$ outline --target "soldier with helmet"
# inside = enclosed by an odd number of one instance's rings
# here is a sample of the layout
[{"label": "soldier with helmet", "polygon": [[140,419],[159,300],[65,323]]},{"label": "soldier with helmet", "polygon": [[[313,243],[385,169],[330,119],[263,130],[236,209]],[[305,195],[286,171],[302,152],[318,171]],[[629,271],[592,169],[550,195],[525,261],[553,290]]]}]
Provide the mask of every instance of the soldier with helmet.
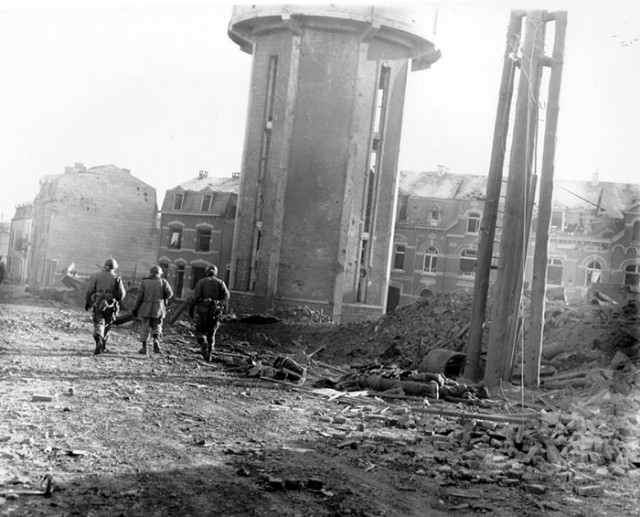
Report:
[{"label": "soldier with helmet", "polygon": [[162,326],[163,320],[166,315],[166,309],[168,301],[173,297],[173,292],[170,285],[166,279],[162,278],[162,267],[155,265],[150,268],[150,274],[142,280],[140,289],[137,296],[133,309],[133,315],[141,317],[140,338],[143,347],[137,353],[148,355],[148,349],[147,347],[149,335],[153,340],[153,349],[154,353],[161,353],[160,342],[162,335]]},{"label": "soldier with helmet", "polygon": [[194,289],[193,296],[189,304],[189,315],[194,318],[194,312],[197,311],[196,332],[198,336],[197,341],[201,348],[201,352],[205,360],[210,362],[215,345],[215,335],[220,323],[220,317],[224,309],[223,303],[230,298],[230,293],[227,287],[223,281],[217,277],[217,268],[214,264],[206,268],[205,273],[205,277],[199,280]]},{"label": "soldier with helmet", "polygon": [[116,272],[118,265],[116,259],[110,258],[105,261],[102,271],[96,275],[89,281],[85,295],[85,310],[93,309],[93,314],[95,349],[94,354],[99,354],[107,351],[106,346],[111,326],[117,315],[119,308],[119,304],[125,297],[126,291],[121,278]]}]

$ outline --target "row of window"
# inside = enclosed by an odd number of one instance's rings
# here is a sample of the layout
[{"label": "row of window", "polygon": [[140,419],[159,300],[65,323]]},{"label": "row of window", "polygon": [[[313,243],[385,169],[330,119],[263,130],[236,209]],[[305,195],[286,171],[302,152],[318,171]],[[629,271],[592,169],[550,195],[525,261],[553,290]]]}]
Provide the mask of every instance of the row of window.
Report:
[{"label": "row of window", "polygon": [[[197,229],[196,244],[195,251],[207,252],[211,250],[211,238],[212,232],[208,229]],[[182,228],[170,228],[169,249],[179,250],[182,249],[182,240],[183,232]]]},{"label": "row of window", "polygon": [[[470,276],[474,275],[477,261],[477,251],[472,249],[462,250],[460,257],[460,275]],[[425,272],[433,273],[437,273],[438,255],[438,250],[432,246],[428,246],[425,251],[422,270]],[[402,244],[396,244],[395,249],[393,270],[404,270],[404,264],[406,252],[406,246]]]},{"label": "row of window", "polygon": [[[467,216],[467,227],[466,232],[475,234],[479,233],[481,218],[481,214],[478,212],[470,212]],[[399,222],[403,222],[407,220],[407,213],[409,196],[401,196],[399,200],[400,202],[398,218]],[[430,210],[429,220],[429,224],[434,226],[438,225],[441,219],[441,208],[437,205],[433,205]]]},{"label": "row of window", "polygon": [[[211,208],[213,199],[213,193],[208,193],[202,195],[200,206],[200,211],[204,213],[205,212],[209,212]],[[184,205],[186,194],[179,192],[174,194],[173,211],[181,211]],[[199,196],[201,194],[196,194]]]},{"label": "row of window", "polygon": [[[475,274],[477,259],[477,250],[468,249],[461,252],[460,259],[460,275],[471,276]],[[547,283],[551,285],[562,285],[563,267],[563,261],[559,258],[549,258],[547,268]],[[438,255],[438,250],[434,247],[430,246],[425,249],[422,272],[437,273]],[[601,263],[597,261],[592,261],[587,264],[586,273],[586,285],[588,286],[601,281],[603,268]],[[633,264],[625,267],[625,272],[624,285],[640,285],[640,264]],[[395,249],[393,268],[395,270],[404,270],[404,264],[406,252],[406,246],[402,244],[396,244]]]}]

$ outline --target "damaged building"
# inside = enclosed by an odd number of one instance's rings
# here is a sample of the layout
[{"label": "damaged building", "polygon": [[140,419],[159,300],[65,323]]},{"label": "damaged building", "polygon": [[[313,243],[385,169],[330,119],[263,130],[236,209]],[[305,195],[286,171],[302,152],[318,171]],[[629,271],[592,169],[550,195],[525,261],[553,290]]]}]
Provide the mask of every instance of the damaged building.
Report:
[{"label": "damaged building", "polygon": [[[473,290],[480,225],[484,208],[487,176],[454,174],[442,167],[436,172],[401,172],[387,311],[441,291]],[[547,286],[562,288],[568,299],[584,300],[594,288],[619,301],[626,299],[624,293],[637,290],[640,280],[640,185],[599,181],[595,173],[591,181],[555,181],[547,272]],[[528,249],[525,282],[532,278],[533,244]],[[530,242],[535,240],[535,211]]]},{"label": "damaged building", "polygon": [[11,221],[9,243],[7,253],[7,277],[9,281],[20,283],[27,282],[31,259],[33,236],[33,203],[24,203],[16,207],[16,211]]},{"label": "damaged building", "polygon": [[188,181],[166,192],[161,211],[161,230],[158,254],[158,263],[173,286],[174,296],[178,299],[185,298],[194,287],[196,282],[203,277],[207,266],[214,265],[218,268],[220,278],[228,282],[237,200],[240,181],[240,174],[235,172],[231,177],[209,177],[208,171],[200,171],[198,177]]},{"label": "damaged building", "polygon": [[157,223],[157,205],[155,189],[133,176],[129,170],[110,165],[87,168],[80,162],[71,167],[66,167],[63,174],[45,176],[41,181],[39,191],[33,203],[33,235],[29,282],[42,286],[55,286],[72,263],[78,275],[89,276],[100,270],[106,258],[113,257],[117,259],[120,273],[126,281],[132,282],[144,276],[156,260],[159,230]]}]

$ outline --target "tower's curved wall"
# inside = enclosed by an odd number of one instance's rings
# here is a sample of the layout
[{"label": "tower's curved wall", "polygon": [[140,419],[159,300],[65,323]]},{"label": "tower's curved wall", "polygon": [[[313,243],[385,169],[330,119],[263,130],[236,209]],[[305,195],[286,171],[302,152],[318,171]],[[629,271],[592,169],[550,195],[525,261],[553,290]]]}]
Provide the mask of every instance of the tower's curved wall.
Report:
[{"label": "tower's curved wall", "polygon": [[414,26],[400,18],[390,19],[387,12],[369,8],[259,7],[236,8],[230,24],[230,37],[254,56],[242,171],[242,180],[233,249],[231,286],[236,306],[245,310],[260,310],[283,305],[309,305],[329,311],[336,321],[348,321],[381,316],[385,307],[395,209],[396,177],[405,87],[410,60],[416,58],[423,65],[440,57],[432,42],[417,35]]}]

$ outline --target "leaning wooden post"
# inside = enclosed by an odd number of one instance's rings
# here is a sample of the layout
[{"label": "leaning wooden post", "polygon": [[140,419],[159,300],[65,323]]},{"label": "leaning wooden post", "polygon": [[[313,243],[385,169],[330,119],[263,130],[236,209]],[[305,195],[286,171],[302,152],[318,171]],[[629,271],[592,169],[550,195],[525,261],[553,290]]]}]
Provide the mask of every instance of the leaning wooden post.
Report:
[{"label": "leaning wooden post", "polygon": [[521,34],[523,11],[511,11],[504,57],[501,84],[499,94],[485,202],[479,234],[478,255],[474,285],[474,294],[464,376],[476,382],[480,376],[480,362],[483,333],[490,280],[490,275],[503,174],[505,152],[516,65],[514,56],[517,52]]},{"label": "leaning wooden post", "polygon": [[542,21],[542,11],[532,11],[527,13],[526,31],[522,55],[513,135],[505,205],[503,230],[501,236],[499,263],[487,354],[487,361],[484,380],[489,387],[495,386],[502,380],[509,380],[510,372],[505,370],[511,348],[510,338],[512,326],[516,324],[513,307],[521,302],[517,295],[519,278],[522,274],[523,251],[525,234],[526,190],[525,186],[529,180],[530,150],[530,125],[532,85],[535,80],[533,57],[540,38],[539,25]]},{"label": "leaning wooden post", "polygon": [[530,315],[530,327],[525,347],[523,362],[524,383],[528,386],[538,386],[543,338],[548,252],[549,231],[552,213],[552,206],[554,163],[556,144],[556,134],[559,110],[559,101],[564,55],[564,45],[567,22],[567,15],[566,11],[549,14],[549,19],[555,19],[555,35],[552,59],[544,59],[544,64],[551,67],[548,89],[548,99],[540,186],[540,190],[533,269]]}]

